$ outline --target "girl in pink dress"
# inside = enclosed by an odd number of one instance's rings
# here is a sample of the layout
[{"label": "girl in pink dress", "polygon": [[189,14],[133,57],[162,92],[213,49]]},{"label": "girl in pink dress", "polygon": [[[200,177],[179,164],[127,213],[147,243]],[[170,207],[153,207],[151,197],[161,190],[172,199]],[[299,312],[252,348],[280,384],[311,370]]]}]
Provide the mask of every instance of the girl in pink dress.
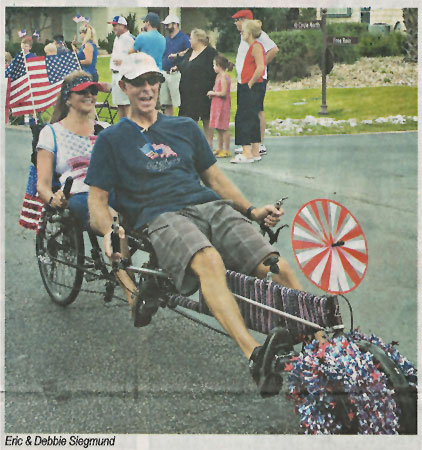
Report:
[{"label": "girl in pink dress", "polygon": [[233,65],[226,57],[219,53],[214,59],[213,64],[214,69],[217,74],[214,89],[206,94],[211,98],[210,122],[209,127],[217,129],[218,135],[218,150],[214,152],[217,157],[230,157],[230,138],[229,127],[231,103],[230,91],[231,83],[231,79],[227,72],[233,70]]}]

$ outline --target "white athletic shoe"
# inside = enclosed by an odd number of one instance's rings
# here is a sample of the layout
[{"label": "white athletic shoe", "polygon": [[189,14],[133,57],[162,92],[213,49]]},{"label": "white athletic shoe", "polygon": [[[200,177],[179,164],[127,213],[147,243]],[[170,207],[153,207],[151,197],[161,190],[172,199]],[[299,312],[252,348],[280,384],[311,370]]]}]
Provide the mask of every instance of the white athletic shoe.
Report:
[{"label": "white athletic shoe", "polygon": [[259,152],[261,156],[266,155],[267,155],[267,149],[265,145],[264,144],[260,144],[259,147]]},{"label": "white athletic shoe", "polygon": [[243,148],[241,147],[237,148],[234,150],[235,155],[236,154],[242,154],[243,152]]}]

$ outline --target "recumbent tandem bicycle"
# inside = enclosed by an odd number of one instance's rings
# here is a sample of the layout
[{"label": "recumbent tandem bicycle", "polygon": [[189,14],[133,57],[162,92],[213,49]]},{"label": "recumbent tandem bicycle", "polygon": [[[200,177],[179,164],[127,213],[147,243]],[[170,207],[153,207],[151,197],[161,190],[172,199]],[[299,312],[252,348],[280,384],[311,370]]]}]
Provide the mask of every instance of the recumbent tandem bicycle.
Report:
[{"label": "recumbent tandem bicycle", "polygon": [[[264,361],[264,367],[275,376],[287,378],[288,385],[286,395],[293,401],[303,432],[311,434],[416,434],[417,415],[416,368],[396,350],[395,343],[387,344],[375,335],[367,336],[354,328],[352,310],[349,302],[342,296],[349,306],[351,317],[351,330],[346,333],[339,307],[339,295],[320,296],[280,286],[272,281],[272,275],[277,272],[277,257],[270,257],[264,263],[269,266],[269,273],[264,280],[227,270],[226,277],[228,285],[237,301],[248,329],[267,335],[278,326],[287,330],[292,345],[301,345],[300,351],[285,352],[284,347],[277,351],[275,359]],[[42,281],[53,302],[64,307],[76,300],[84,282],[99,281],[104,284],[104,302],[112,301],[117,281],[113,271],[121,267],[136,276],[136,293],[142,319],[136,326],[147,326],[160,308],[166,308],[222,334],[226,334],[216,321],[210,324],[210,313],[200,293],[198,299],[178,293],[166,273],[159,268],[153,249],[145,232],[126,231],[131,257],[113,267],[105,261],[97,236],[93,231],[83,231],[69,210],[55,210],[46,205],[44,214],[40,222],[36,239],[36,253]],[[139,266],[132,265],[130,261],[136,252],[141,252],[146,262]],[[322,344],[311,336],[321,329],[328,340]],[[272,244],[277,239],[281,226],[276,232],[264,228]],[[345,246],[344,238],[330,242],[331,248]],[[70,191],[70,179],[63,190]],[[302,223],[302,236],[307,227]],[[86,249],[89,240],[89,255]]]}]

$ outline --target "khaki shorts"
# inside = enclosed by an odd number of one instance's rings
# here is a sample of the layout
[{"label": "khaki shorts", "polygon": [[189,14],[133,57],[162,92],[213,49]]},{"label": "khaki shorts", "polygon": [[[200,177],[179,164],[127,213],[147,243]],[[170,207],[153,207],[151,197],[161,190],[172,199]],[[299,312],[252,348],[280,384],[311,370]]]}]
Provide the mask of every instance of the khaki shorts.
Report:
[{"label": "khaki shorts", "polygon": [[199,287],[199,280],[190,268],[190,263],[194,255],[203,248],[214,247],[220,254],[227,268],[250,276],[254,270],[268,255],[278,253],[258,231],[249,220],[233,208],[231,201],[218,200],[199,205],[190,206],[176,212],[163,213],[148,224],[148,235],[157,257],[160,267],[170,275],[177,289],[184,294],[194,291]]},{"label": "khaki shorts", "polygon": [[123,92],[118,84],[118,81],[120,78],[119,74],[116,74],[112,73],[112,101],[113,105],[121,106],[130,104],[130,101],[126,94]]},{"label": "khaki shorts", "polygon": [[169,74],[163,71],[165,79],[164,83],[162,83],[160,91],[160,101],[161,105],[166,106],[171,106],[179,107],[181,103],[179,87],[181,75],[179,71]]}]

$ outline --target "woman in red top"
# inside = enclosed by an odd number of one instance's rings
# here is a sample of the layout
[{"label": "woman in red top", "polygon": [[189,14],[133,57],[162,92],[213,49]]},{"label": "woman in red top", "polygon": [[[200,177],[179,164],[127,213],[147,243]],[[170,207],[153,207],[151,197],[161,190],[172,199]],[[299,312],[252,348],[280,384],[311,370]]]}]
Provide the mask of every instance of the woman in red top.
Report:
[{"label": "woman in red top", "polygon": [[261,35],[261,21],[257,20],[245,21],[242,27],[242,39],[246,41],[250,46],[245,59],[241,74],[241,84],[238,91],[237,104],[237,109],[235,119],[235,144],[242,146],[243,152],[231,160],[232,163],[251,163],[260,160],[259,151],[260,136],[259,107],[259,92],[258,83],[262,83],[265,70],[265,52],[263,46],[256,39]]}]

